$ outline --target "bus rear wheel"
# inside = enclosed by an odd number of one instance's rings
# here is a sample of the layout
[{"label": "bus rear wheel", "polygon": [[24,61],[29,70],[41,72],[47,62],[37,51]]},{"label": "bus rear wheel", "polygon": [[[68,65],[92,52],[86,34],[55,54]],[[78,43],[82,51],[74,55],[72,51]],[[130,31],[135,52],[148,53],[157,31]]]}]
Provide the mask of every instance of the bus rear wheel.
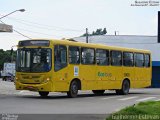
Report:
[{"label": "bus rear wheel", "polygon": [[78,93],[78,85],[77,80],[76,82],[75,80],[71,82],[69,90],[67,93],[68,97],[73,98],[77,97]]},{"label": "bus rear wheel", "polygon": [[116,94],[121,95],[127,95],[129,92],[130,88],[130,84],[128,80],[124,80],[122,86],[123,87],[119,90],[116,90]]},{"label": "bus rear wheel", "polygon": [[47,97],[49,93],[50,92],[40,91],[39,90],[39,95],[42,97]]},{"label": "bus rear wheel", "polygon": [[106,90],[92,90],[92,92],[96,95],[103,95],[105,91]]}]

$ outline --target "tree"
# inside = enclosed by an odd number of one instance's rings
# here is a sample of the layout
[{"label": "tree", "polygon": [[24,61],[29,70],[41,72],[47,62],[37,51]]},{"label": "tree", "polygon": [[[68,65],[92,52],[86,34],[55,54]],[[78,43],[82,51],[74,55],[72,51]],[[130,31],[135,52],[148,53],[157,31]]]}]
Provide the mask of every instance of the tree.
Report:
[{"label": "tree", "polygon": [[102,29],[100,28],[96,30],[96,35],[101,35],[102,33]]},{"label": "tree", "polygon": [[[107,31],[105,27],[102,31],[102,28],[101,28],[97,29],[97,30],[92,32],[92,34],[89,34],[88,32],[88,36],[99,35],[104,35],[108,32]],[[86,34],[85,32],[82,36],[81,34],[81,37],[85,37],[86,35]]]},{"label": "tree", "polygon": [[94,32],[93,30],[92,35],[95,35],[95,31]]},{"label": "tree", "polygon": [[104,36],[107,32],[106,28],[104,28],[103,30],[103,34]]},{"label": "tree", "polygon": [[[3,68],[3,64],[6,62],[11,62],[11,53],[10,55],[11,51],[11,50],[4,51],[3,49],[0,49],[0,70],[4,69]],[[13,61],[17,60],[16,59],[16,51],[13,51],[12,56],[13,54]]]}]

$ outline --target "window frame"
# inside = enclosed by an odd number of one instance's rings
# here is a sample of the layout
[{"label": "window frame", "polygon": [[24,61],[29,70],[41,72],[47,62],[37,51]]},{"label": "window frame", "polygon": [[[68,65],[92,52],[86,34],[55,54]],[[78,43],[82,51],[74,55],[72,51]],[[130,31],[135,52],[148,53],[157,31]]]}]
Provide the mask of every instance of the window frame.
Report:
[{"label": "window frame", "polygon": [[[123,53],[123,52],[119,50],[110,50],[110,60],[111,58],[110,62],[111,66],[115,66],[119,67],[123,66],[123,55],[122,57]],[[121,63],[120,65],[113,65],[112,59],[113,60],[112,56],[112,52],[120,52],[121,54],[121,61],[120,59]]]},{"label": "window frame", "polygon": [[[54,46],[54,71],[56,72],[63,69],[64,68],[68,66],[68,54],[67,53],[68,49],[67,45],[59,44],[55,44]],[[62,67],[61,68],[56,70],[55,67],[56,69],[55,64],[55,49],[56,47],[55,46],[64,46],[66,49],[66,64],[64,64],[64,67],[61,63]],[[60,55],[60,57],[61,57],[61,56]]]},{"label": "window frame", "polygon": [[[144,53],[136,52],[134,54],[134,63],[135,67],[143,68],[144,66],[145,58],[144,57]],[[137,66],[136,61],[136,56],[137,58],[136,54],[142,54],[143,56],[143,66]]]},{"label": "window frame", "polygon": [[[134,67],[135,66],[134,61],[134,53],[129,51],[123,51],[123,65],[125,67]],[[132,65],[130,66],[124,64],[125,63],[124,54],[127,53],[131,53],[133,56],[132,60],[130,59],[132,61]]]},{"label": "window frame", "polygon": [[[69,45],[68,48],[68,63],[71,64],[79,65],[81,62],[81,47],[77,46],[73,46]],[[76,63],[71,63],[70,60],[70,47],[74,47],[80,49],[78,50],[79,54],[79,60],[78,61],[80,62]]]},{"label": "window frame", "polygon": [[[101,66],[109,66],[110,64],[110,51],[107,49],[101,49],[99,48],[95,50],[95,57],[96,65]],[[101,50],[105,51],[106,57],[106,61],[108,58],[108,60],[107,64],[97,64],[97,59],[98,61],[97,56],[97,51],[100,50]],[[108,52],[108,57],[107,55]],[[99,58],[99,60],[100,60],[100,59]]]},{"label": "window frame", "polygon": [[[85,47],[81,47],[81,52],[80,50],[81,54],[80,57],[81,55],[80,63],[83,65],[95,65],[96,64],[95,55],[95,48]],[[82,55],[83,49],[93,49],[94,50],[94,54],[93,59],[94,60],[93,63],[84,63],[83,60],[82,56],[83,57]]]},{"label": "window frame", "polygon": [[[144,56],[144,67],[149,68],[150,68],[151,64],[150,62],[151,62],[150,56],[151,56],[149,53],[145,53]],[[146,55],[148,55],[149,57],[149,66],[146,66]]]}]

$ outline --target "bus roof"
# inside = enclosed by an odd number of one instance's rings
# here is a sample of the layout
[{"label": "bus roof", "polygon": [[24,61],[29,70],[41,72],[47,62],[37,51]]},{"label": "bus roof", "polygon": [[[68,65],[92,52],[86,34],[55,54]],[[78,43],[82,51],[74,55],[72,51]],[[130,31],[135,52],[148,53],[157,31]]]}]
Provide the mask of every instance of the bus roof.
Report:
[{"label": "bus roof", "polygon": [[115,46],[113,46],[101,44],[88,43],[80,42],[72,40],[64,39],[66,40],[51,39],[30,39],[33,40],[47,40],[51,42],[51,44],[58,44],[67,45],[76,46],[80,46],[92,48],[106,49],[113,50],[129,51],[133,52],[137,52],[152,53],[148,50],[140,49],[130,48]]}]

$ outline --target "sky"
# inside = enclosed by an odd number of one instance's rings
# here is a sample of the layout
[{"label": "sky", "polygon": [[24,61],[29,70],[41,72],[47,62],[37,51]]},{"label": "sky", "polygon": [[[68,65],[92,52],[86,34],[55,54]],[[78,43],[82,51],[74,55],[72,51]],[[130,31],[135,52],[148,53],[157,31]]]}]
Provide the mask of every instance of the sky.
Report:
[{"label": "sky", "polygon": [[[50,38],[55,39],[70,38],[77,37],[85,33],[86,27],[90,33],[98,28],[107,28],[107,35],[114,35],[114,31],[118,31],[119,35],[157,35],[157,15],[160,10],[160,6],[130,6],[135,3],[135,0],[0,0],[0,17],[9,13],[15,10],[22,9],[22,8],[26,10],[25,12],[16,12],[2,19],[1,20],[7,24],[12,25],[15,30],[29,37],[27,38],[15,32],[11,33],[0,33],[0,49],[9,50],[12,46],[17,45],[19,40],[25,40],[31,38],[50,39]],[[153,0],[159,2],[160,0]]]}]

